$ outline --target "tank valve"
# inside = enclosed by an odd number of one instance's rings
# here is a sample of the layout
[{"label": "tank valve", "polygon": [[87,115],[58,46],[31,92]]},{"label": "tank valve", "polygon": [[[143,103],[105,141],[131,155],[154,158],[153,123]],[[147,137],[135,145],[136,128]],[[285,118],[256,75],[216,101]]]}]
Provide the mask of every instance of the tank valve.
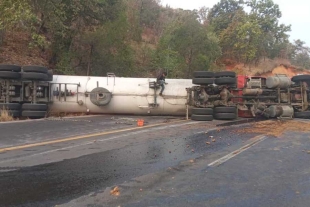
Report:
[{"label": "tank valve", "polygon": [[82,100],[79,100],[78,103],[78,105],[82,106],[84,103]]}]

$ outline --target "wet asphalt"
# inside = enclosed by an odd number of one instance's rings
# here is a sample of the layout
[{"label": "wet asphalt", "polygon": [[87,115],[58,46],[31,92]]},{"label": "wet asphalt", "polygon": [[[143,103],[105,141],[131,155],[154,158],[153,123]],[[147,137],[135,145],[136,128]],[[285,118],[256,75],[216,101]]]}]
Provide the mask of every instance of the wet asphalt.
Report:
[{"label": "wet asphalt", "polygon": [[[0,206],[137,206],[307,206],[310,200],[309,196],[310,188],[307,184],[310,171],[309,167],[309,154],[305,153],[310,147],[308,143],[308,133],[288,133],[279,138],[269,137],[219,166],[209,168],[208,164],[238,149],[251,142],[259,134],[249,133],[238,134],[234,131],[246,125],[228,126],[221,128],[215,126],[225,122],[201,122],[167,123],[167,118],[150,119],[148,123],[166,123],[161,126],[102,136],[93,137],[89,139],[60,143],[54,146],[39,146],[0,154]],[[126,120],[126,125],[122,117],[115,118],[107,117],[82,118],[88,121],[88,133],[94,130],[100,131],[100,126],[107,126],[103,130],[133,127],[134,120]],[[57,138],[67,137],[59,131],[51,136],[45,137],[38,130],[32,129],[32,138],[10,142],[10,135],[7,131],[7,137],[0,140],[2,146],[31,143],[37,140],[53,140]],[[33,123],[42,124],[44,131],[56,126],[54,122],[46,120],[42,122],[26,122],[20,125],[20,129],[11,134],[22,137],[23,127],[27,128]],[[84,126],[83,121],[63,122],[62,127],[71,127],[75,129],[71,136],[76,135],[78,128]],[[120,196],[110,195],[110,190],[118,185],[120,189]],[[9,124],[4,127],[13,127]]]}]

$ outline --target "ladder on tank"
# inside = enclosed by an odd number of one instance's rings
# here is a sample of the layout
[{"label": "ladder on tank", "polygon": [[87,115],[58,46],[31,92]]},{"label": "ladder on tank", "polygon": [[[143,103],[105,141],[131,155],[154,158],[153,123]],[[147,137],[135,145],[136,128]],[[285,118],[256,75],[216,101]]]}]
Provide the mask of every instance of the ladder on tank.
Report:
[{"label": "ladder on tank", "polygon": [[154,101],[153,103],[149,103],[149,107],[155,108],[160,106],[159,105],[157,102],[157,95],[156,93],[159,88],[160,88],[159,84],[155,81],[151,81],[150,83],[149,81],[149,88],[154,89]]}]

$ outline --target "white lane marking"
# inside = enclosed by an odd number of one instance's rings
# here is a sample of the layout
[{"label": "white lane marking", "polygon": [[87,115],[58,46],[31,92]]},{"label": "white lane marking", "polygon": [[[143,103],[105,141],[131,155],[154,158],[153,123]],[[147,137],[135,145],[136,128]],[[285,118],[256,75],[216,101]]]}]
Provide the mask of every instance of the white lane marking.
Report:
[{"label": "white lane marking", "polygon": [[[160,129],[164,129],[172,127],[179,127],[185,125],[197,124],[194,122],[188,122],[190,123],[173,124],[175,125],[164,126],[151,128],[138,131],[127,133],[121,135],[117,135],[106,139],[101,139],[93,141],[86,142],[79,144],[62,148],[60,148],[43,152],[21,157],[0,161],[0,163],[4,163],[13,161],[23,158],[23,159],[27,157],[28,158],[37,156],[51,153],[56,152],[60,150],[64,150],[71,149],[82,146],[93,144],[96,142],[103,142],[116,139],[122,138],[127,136],[134,135],[142,133],[151,131],[152,129],[156,129],[156,130]],[[195,133],[194,134],[204,133],[205,132],[213,130],[217,128],[211,128],[206,131]]]},{"label": "white lane marking", "polygon": [[226,162],[234,157],[250,148],[263,141],[268,137],[262,135],[255,138],[254,138],[255,140],[250,143],[227,155],[217,160],[216,160],[208,165],[210,167],[214,166],[218,166]]}]

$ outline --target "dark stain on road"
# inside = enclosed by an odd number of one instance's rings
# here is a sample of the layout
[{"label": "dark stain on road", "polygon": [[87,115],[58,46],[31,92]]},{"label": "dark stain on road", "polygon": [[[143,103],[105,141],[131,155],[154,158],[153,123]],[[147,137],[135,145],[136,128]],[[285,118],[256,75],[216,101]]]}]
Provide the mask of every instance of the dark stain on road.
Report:
[{"label": "dark stain on road", "polygon": [[[117,185],[141,175],[159,171],[176,165],[181,161],[192,159],[204,154],[213,152],[224,148],[235,143],[240,143],[254,136],[250,134],[242,134],[238,135],[231,133],[230,129],[206,133],[202,133],[190,136],[172,136],[159,139],[150,139],[132,144],[120,149],[102,152],[60,162],[31,167],[9,172],[0,173],[0,202],[1,206],[53,206],[64,203],[89,193],[103,190],[107,187]],[[210,141],[210,145],[205,143]]]}]

